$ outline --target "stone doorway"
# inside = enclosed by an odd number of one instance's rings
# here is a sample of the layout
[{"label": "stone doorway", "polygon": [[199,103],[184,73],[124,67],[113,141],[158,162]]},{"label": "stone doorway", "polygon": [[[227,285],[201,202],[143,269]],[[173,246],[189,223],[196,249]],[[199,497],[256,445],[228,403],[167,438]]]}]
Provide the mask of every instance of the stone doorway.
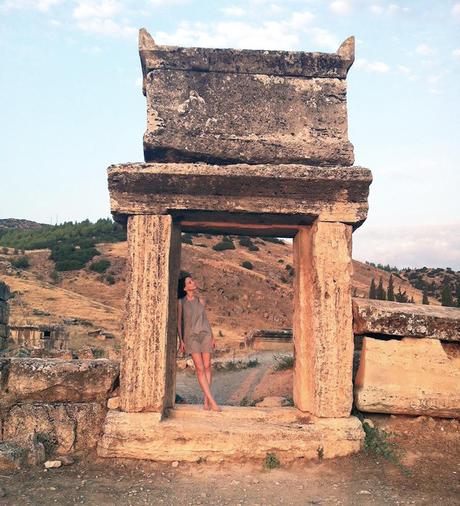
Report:
[{"label": "stone doorway", "polygon": [[302,411],[323,417],[348,416],[351,410],[352,396],[352,366],[353,342],[351,304],[351,227],[342,223],[315,222],[311,225],[283,225],[263,224],[262,231],[259,224],[253,223],[194,221],[166,216],[143,216],[128,217],[129,277],[127,301],[126,339],[121,370],[121,408],[127,412],[152,411],[165,414],[167,409],[174,407],[177,321],[177,302],[176,289],[179,272],[181,247],[180,231],[222,234],[255,235],[276,231],[276,237],[293,237],[295,279],[294,284],[294,336],[295,360],[293,397],[295,406]]},{"label": "stone doorway", "polygon": [[[341,455],[358,450],[363,434],[359,421],[351,416],[353,340],[351,294],[351,233],[367,219],[367,199],[372,176],[370,170],[354,165],[353,147],[347,138],[346,75],[354,60],[354,37],[349,37],[334,54],[317,53],[169,47],[157,45],[145,29],[140,29],[139,48],[144,79],[142,88],[147,99],[147,130],[144,136],[144,163],[113,165],[108,172],[112,215],[117,221],[128,224],[128,279],[125,332],[120,381],[121,411],[108,413],[100,448],[100,455],[163,459],[222,458],[229,455],[262,456],[271,448],[293,456],[316,456],[319,447],[323,456]],[[223,410],[229,424],[204,422],[202,412],[197,423],[194,412],[174,408],[176,341],[176,291],[180,262],[180,232],[207,230],[212,233],[270,235],[293,238],[295,279],[294,290],[294,340],[296,359],[294,373],[294,408],[254,413],[251,407]],[[224,425],[234,437],[229,439],[222,429]],[[256,445],[251,440],[261,434]],[[240,419],[246,423],[242,433]],[[265,434],[264,423],[271,425]]]}]

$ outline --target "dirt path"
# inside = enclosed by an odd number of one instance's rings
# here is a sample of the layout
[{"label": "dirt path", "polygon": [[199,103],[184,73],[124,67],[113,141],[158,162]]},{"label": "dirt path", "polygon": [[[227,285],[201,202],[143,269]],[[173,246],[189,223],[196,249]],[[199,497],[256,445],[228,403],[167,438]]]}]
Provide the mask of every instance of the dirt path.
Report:
[{"label": "dirt path", "polygon": [[399,445],[408,452],[404,462],[409,468],[412,475],[406,476],[398,468],[382,459],[365,453],[343,458],[320,462],[301,462],[271,470],[265,470],[260,463],[188,464],[180,463],[178,467],[158,463],[127,460],[98,459],[92,454],[67,467],[46,471],[40,468],[19,472],[2,472],[0,478],[0,504],[7,506],[30,505],[36,506],[53,504],[68,505],[81,504],[98,506],[161,505],[169,506],[196,505],[343,505],[349,506],[386,505],[428,505],[439,504],[445,506],[460,504],[460,486],[459,431],[458,422],[409,419],[384,417],[383,425],[398,433]]},{"label": "dirt path", "polygon": [[[254,352],[244,357],[244,360],[257,359],[259,363],[256,367],[236,370],[221,370],[213,371],[212,390],[217,402],[221,404],[230,405],[239,405],[243,398],[250,398],[254,390],[259,383],[261,379],[274,363],[273,352],[268,351],[266,352]],[[195,371],[187,368],[186,370],[177,372],[176,379],[176,391],[187,403],[194,404],[198,404],[203,402],[203,396],[197,381]]]}]

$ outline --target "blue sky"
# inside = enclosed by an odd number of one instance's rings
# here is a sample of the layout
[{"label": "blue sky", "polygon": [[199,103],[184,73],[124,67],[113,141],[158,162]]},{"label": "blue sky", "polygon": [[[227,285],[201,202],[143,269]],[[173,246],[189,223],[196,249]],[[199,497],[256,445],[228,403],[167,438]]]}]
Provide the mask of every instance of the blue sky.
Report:
[{"label": "blue sky", "polygon": [[140,90],[141,72],[137,50],[137,29],[146,26],[158,44],[195,46],[279,49],[333,52],[350,34],[356,37],[356,60],[348,75],[349,138],[355,147],[355,163],[373,170],[368,221],[354,234],[353,258],[403,266],[449,266],[460,271],[460,127],[460,1],[407,1],[351,0],[333,1],[267,0],[205,2],[190,0],[0,0],[0,46],[2,57],[0,88],[2,131],[0,143],[0,217],[25,218],[47,223],[109,216],[106,168],[112,163],[143,160],[142,137],[146,122],[145,100]]}]

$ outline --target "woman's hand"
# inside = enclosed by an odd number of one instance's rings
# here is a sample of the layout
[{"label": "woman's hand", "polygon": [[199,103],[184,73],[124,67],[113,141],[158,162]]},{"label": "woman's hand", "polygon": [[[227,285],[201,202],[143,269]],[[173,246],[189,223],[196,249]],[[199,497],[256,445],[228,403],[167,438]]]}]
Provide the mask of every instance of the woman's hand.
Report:
[{"label": "woman's hand", "polygon": [[178,353],[182,355],[185,354],[185,344],[183,340],[181,339],[180,341]]}]

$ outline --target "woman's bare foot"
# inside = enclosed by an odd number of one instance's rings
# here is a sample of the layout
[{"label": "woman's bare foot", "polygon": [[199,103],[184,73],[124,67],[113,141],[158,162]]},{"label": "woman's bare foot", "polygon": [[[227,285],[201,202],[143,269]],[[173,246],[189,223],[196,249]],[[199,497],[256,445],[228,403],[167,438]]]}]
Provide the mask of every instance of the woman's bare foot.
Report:
[{"label": "woman's bare foot", "polygon": [[207,397],[205,397],[204,402],[204,404],[203,409],[206,410],[210,410],[210,408],[209,401]]},{"label": "woman's bare foot", "polygon": [[222,412],[222,410],[219,406],[215,401],[211,401],[213,402],[210,402],[210,409],[215,412]]}]

